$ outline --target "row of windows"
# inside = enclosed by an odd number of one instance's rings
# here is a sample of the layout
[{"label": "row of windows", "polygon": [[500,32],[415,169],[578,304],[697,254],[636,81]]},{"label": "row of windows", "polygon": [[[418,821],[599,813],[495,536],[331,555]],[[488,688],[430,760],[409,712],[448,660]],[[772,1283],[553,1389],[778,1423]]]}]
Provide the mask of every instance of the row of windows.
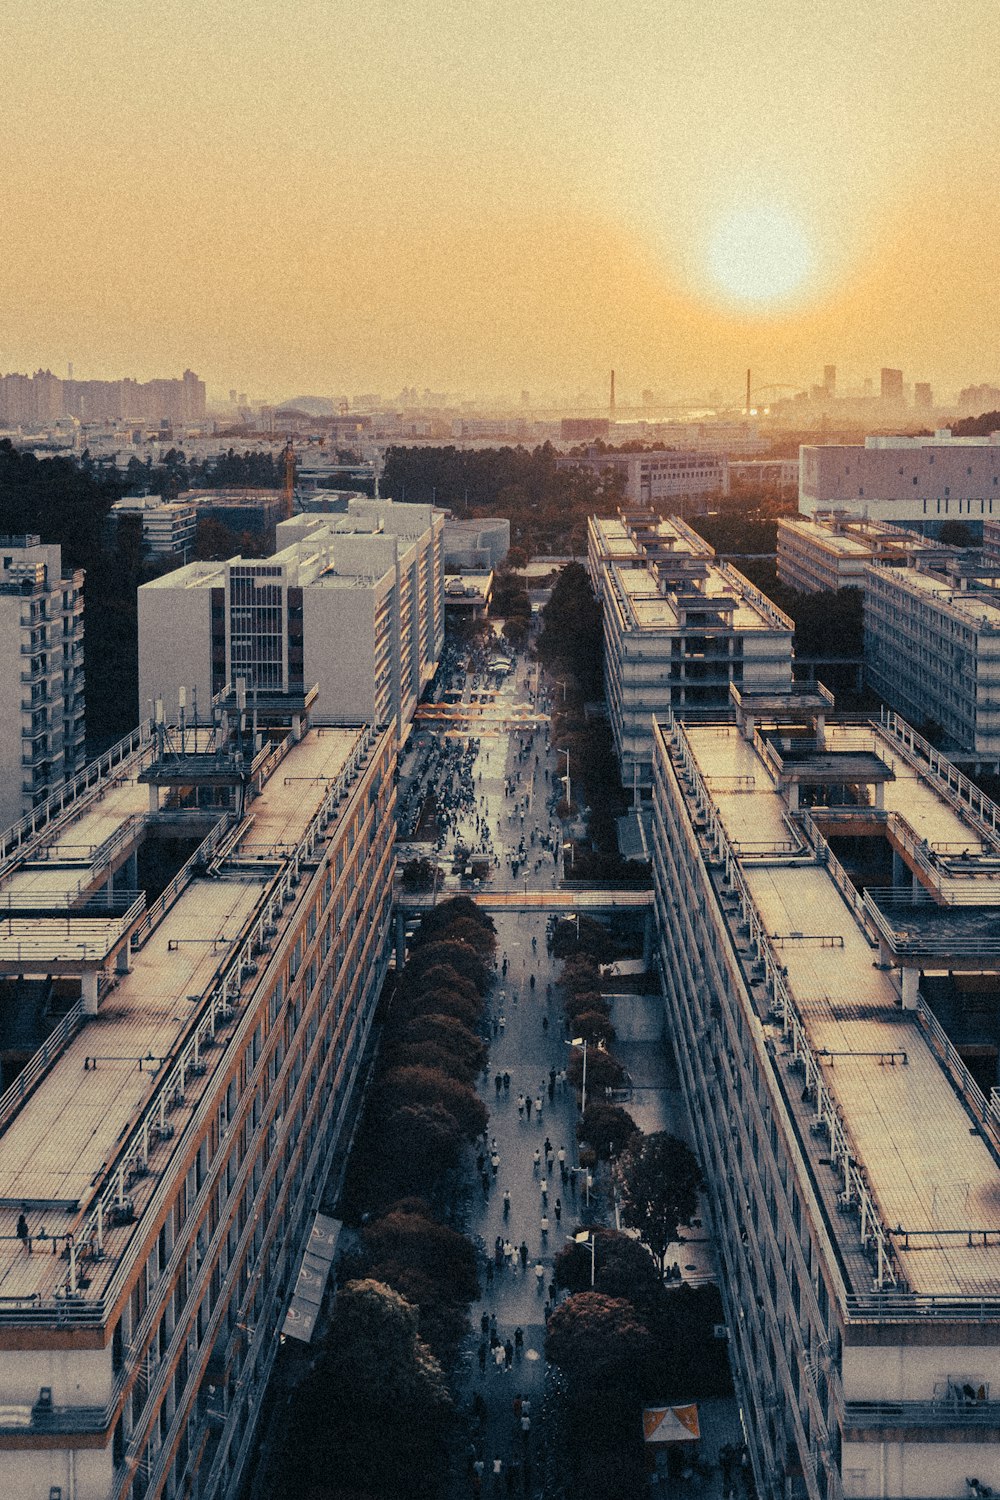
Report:
[{"label": "row of windows", "polygon": [[[155,1298],[155,1283],[164,1273],[185,1223],[214,1167],[217,1181],[179,1271],[172,1301],[166,1305],[133,1391],[130,1414],[137,1423],[152,1379],[171,1342],[173,1326],[180,1321],[190,1286],[226,1212],[232,1219],[212,1270],[209,1286],[190,1324],[184,1355],[163,1402],[150,1441],[153,1451],[170,1426],[186,1377],[187,1358],[200,1347],[229,1269],[239,1255],[241,1268],[227,1306],[228,1332],[232,1330],[266,1234],[272,1235],[271,1259],[280,1248],[284,1220],[272,1220],[279,1194],[294,1193],[301,1185],[304,1163],[318,1130],[322,1076],[337,1077],[361,1034],[357,1022],[377,962],[357,949],[372,942],[384,927],[392,894],[382,877],[381,913],[368,919],[358,944],[352,945],[361,907],[371,894],[376,872],[363,867],[377,828],[387,829],[382,765],[334,858],[338,881],[348,871],[335,901],[332,870],[326,869],[321,894],[303,915],[286,968],[269,1000],[267,1022],[262,1018],[242,1050],[238,1074],[230,1080],[215,1116],[133,1292],[127,1322],[135,1334],[140,1328],[147,1297]],[[284,1139],[280,1163],[262,1206],[257,1197],[277,1139]],[[240,1243],[255,1203],[259,1211],[250,1245],[240,1252]],[[244,1186],[237,1206],[230,1201],[243,1173]],[[309,1083],[295,1103],[310,1056]],[[392,858],[387,836],[379,866]],[[137,1494],[144,1490],[146,1467],[139,1473]],[[220,1149],[229,1146],[225,1161],[215,1166]],[[229,1135],[244,1110],[237,1138]],[[328,963],[335,936],[338,942],[334,962]],[[261,1129],[267,1113],[273,1117],[266,1133]],[[299,977],[305,943],[305,977]],[[255,1073],[263,1057],[266,1071]],[[320,944],[309,952],[319,931]]]}]

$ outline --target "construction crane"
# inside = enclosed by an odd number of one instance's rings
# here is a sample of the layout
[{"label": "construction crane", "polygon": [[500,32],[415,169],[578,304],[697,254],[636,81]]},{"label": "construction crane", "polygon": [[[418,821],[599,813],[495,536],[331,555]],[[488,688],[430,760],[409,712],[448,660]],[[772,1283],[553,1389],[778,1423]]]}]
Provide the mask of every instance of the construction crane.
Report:
[{"label": "construction crane", "polygon": [[293,512],[294,491],[296,464],[295,452],[291,435],[289,435],[282,455],[283,461],[284,483],[283,487],[284,495],[284,519],[291,519]]}]

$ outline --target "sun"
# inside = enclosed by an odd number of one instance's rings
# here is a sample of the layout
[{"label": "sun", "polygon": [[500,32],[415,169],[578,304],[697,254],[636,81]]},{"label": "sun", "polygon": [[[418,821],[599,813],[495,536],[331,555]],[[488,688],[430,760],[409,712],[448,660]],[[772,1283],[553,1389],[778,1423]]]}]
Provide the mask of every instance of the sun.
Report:
[{"label": "sun", "polygon": [[708,240],[706,260],[708,275],[729,300],[749,305],[774,303],[789,298],[802,289],[812,268],[812,253],[806,234],[794,214],[779,204],[762,202],[730,209],[717,223]]}]

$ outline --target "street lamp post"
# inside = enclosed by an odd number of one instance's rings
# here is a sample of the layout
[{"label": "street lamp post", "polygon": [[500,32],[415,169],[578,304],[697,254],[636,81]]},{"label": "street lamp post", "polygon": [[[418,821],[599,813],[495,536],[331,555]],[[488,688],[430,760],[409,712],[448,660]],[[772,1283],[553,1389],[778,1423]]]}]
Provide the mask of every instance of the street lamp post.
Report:
[{"label": "street lamp post", "polygon": [[558,778],[565,784],[566,790],[566,798],[568,813],[572,807],[571,783],[570,764],[570,753],[568,749],[562,749],[558,752],[566,756],[566,771],[565,776]]},{"label": "street lamp post", "polygon": [[590,1282],[592,1291],[595,1285],[595,1253],[596,1239],[592,1232],[588,1230],[584,1230],[574,1234],[574,1239],[575,1243],[588,1246],[590,1250],[591,1264],[591,1275]]},{"label": "street lamp post", "polygon": [[583,1056],[582,1086],[581,1093],[581,1115],[585,1113],[586,1101],[587,1057],[588,1040],[585,1038],[574,1038],[565,1044],[577,1048],[582,1048]]}]

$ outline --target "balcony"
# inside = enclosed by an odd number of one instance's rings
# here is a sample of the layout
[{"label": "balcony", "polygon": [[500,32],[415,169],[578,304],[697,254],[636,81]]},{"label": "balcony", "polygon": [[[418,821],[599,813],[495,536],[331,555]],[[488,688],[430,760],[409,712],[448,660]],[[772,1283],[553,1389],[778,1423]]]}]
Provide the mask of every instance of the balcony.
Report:
[{"label": "balcony", "polygon": [[1000,1401],[969,1399],[957,1394],[926,1402],[912,1401],[845,1402],[843,1424],[846,1433],[850,1429],[878,1430],[957,1427],[1000,1430]]}]

